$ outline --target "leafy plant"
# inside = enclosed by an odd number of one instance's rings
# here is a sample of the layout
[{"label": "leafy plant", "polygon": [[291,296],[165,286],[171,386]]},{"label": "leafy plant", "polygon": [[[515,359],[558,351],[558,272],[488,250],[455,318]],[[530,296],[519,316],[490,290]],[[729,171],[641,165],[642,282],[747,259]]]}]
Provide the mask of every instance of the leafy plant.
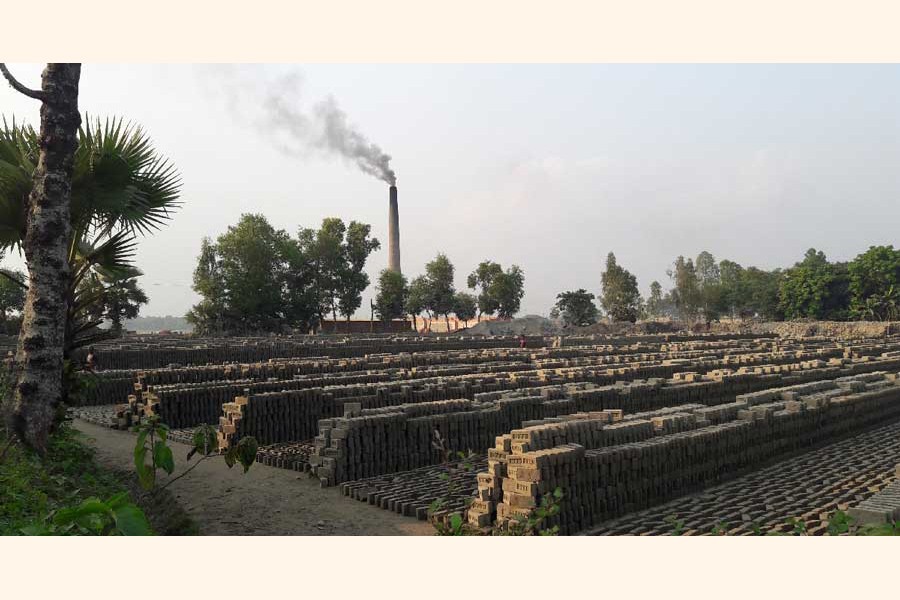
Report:
[{"label": "leafy plant", "polygon": [[151,535],[151,530],[146,517],[141,509],[127,500],[128,494],[123,492],[104,502],[95,497],[88,498],[76,506],[52,511],[42,522],[21,528],[21,532],[26,535],[121,535],[134,536]]},{"label": "leafy plant", "polygon": [[829,517],[828,524],[827,535],[839,535],[849,533],[854,521],[855,520],[845,512],[838,510]]},{"label": "leafy plant", "polygon": [[672,535],[677,536],[681,536],[684,530],[684,520],[678,518],[676,514],[671,514],[663,520],[673,528]]},{"label": "leafy plant", "polygon": [[446,496],[435,499],[429,506],[428,512],[438,535],[467,535],[469,531],[460,514],[456,513],[451,514],[446,522],[440,518],[435,518],[436,514],[447,505],[451,497],[458,491],[458,480],[462,473],[469,472],[473,469],[471,458],[475,455],[471,450],[467,453],[449,450],[445,439],[441,435],[439,429],[433,431],[432,447],[441,454],[441,463],[447,470],[438,475],[439,479],[447,482]]},{"label": "leafy plant", "polygon": [[[144,489],[151,490],[155,487],[157,470],[161,469],[170,475],[174,472],[174,456],[171,449],[167,444],[168,427],[155,416],[151,416],[134,430],[138,433],[134,451],[134,462],[139,481]],[[219,455],[217,434],[215,429],[209,424],[203,424],[195,430],[192,440],[192,447],[185,460],[190,461],[195,454],[200,454],[200,459],[182,473],[166,482],[160,489],[164,489],[189,473],[204,461]],[[258,443],[255,438],[248,436],[243,438],[222,455],[227,466],[231,468],[236,464],[241,463],[245,474],[255,461],[258,450]]]},{"label": "leafy plant", "polygon": [[541,499],[540,503],[525,520],[511,520],[504,531],[498,531],[499,535],[522,536],[531,536],[536,534],[543,536],[556,536],[559,532],[559,526],[545,527],[545,521],[559,514],[564,494],[562,488],[558,487],[550,494],[545,494]]},{"label": "leafy plant", "polygon": [[449,535],[452,536],[460,536],[468,534],[462,515],[459,513],[453,513],[449,518],[447,524],[439,520],[434,522],[434,526],[436,531],[436,535],[443,536]]},{"label": "leafy plant", "polygon": [[710,530],[711,535],[726,536],[730,525],[727,521],[720,521],[714,525],[714,527]]}]

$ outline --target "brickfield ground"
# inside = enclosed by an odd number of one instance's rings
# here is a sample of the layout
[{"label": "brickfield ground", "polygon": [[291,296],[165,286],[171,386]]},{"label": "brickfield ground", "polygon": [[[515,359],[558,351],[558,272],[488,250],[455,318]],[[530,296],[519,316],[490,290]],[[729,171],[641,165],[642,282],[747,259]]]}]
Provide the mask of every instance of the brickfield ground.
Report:
[{"label": "brickfield ground", "polygon": [[[213,460],[172,486],[204,533],[241,534],[421,534],[433,531],[423,520],[463,512],[474,527],[502,527],[528,513],[555,487],[565,492],[561,513],[551,521],[565,534],[665,534],[677,527],[693,534],[725,529],[734,534],[781,528],[788,517],[803,517],[814,531],[821,530],[823,512],[847,508],[871,496],[891,480],[900,445],[892,441],[900,430],[900,337],[888,335],[848,339],[724,333],[609,336],[529,337],[524,349],[516,336],[340,336],[207,340],[176,337],[127,339],[99,349],[117,368],[92,375],[73,414],[96,441],[102,459],[127,468],[134,436],[123,430],[153,414],[171,426],[173,444],[187,442],[197,425],[215,425],[223,449],[249,435],[260,441],[257,463],[246,477]],[[454,469],[442,463],[453,456]]]},{"label": "brickfield ground", "polygon": [[709,533],[715,530],[730,535],[753,533],[756,527],[763,532],[788,530],[786,521],[791,518],[803,519],[811,533],[822,533],[828,517],[837,510],[844,511],[870,497],[896,478],[894,466],[900,462],[900,422],[894,422],[780,462],[731,481],[679,499],[605,523],[600,527],[584,533],[588,535],[649,535],[674,534],[674,521],[680,521],[679,529],[686,535]]}]

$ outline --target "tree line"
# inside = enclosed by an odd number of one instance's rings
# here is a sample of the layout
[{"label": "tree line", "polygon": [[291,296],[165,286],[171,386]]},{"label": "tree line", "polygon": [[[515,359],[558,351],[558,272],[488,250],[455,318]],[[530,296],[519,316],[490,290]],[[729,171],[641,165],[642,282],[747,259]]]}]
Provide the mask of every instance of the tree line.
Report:
[{"label": "tree line", "polygon": [[408,281],[402,274],[386,269],[379,276],[378,291],[374,304],[374,310],[378,318],[384,321],[408,317],[413,320],[413,327],[417,316],[424,314],[429,321],[442,316],[449,331],[449,315],[453,314],[460,320],[466,322],[487,315],[507,319],[511,318],[519,311],[524,291],[524,271],[515,264],[505,270],[499,263],[488,260],[483,261],[467,277],[467,286],[473,293],[457,290],[454,282],[455,268],[446,255],[441,253],[425,265],[425,273]]},{"label": "tree line", "polygon": [[[351,221],[348,225],[338,218],[325,218],[318,229],[300,228],[295,236],[274,227],[261,214],[243,214],[238,223],[214,240],[204,238],[193,278],[193,288],[202,298],[186,316],[199,334],[217,334],[318,330],[327,317],[349,320],[362,304],[362,295],[371,282],[364,268],[369,255],[380,247],[379,240],[371,236],[371,225]],[[386,269],[380,273],[372,309],[380,320],[412,318],[424,313],[431,319],[442,317],[449,323],[451,313],[464,322],[486,314],[508,318],[518,311],[524,291],[524,273],[517,265],[505,270],[495,262],[484,260],[468,278],[467,284],[478,295],[456,290],[454,280],[455,268],[445,254],[440,254],[425,266],[425,272],[411,281],[401,274]]]},{"label": "tree line", "polygon": [[[871,247],[848,262],[829,262],[824,252],[810,248],[802,259],[787,269],[766,270],[751,266],[746,267],[727,259],[719,261],[708,251],[701,252],[695,259],[678,256],[667,273],[671,282],[671,289],[665,292],[659,281],[652,281],[647,299],[639,294],[636,277],[618,264],[613,253],[609,253],[601,281],[600,305],[611,320],[635,322],[639,319],[671,318],[691,322],[714,322],[722,318],[741,319],[789,320],[806,318],[820,320],[900,320],[900,251],[889,245]],[[568,325],[587,325],[597,322],[602,312],[594,303],[595,296],[583,289],[560,293],[550,315],[561,318]]]}]

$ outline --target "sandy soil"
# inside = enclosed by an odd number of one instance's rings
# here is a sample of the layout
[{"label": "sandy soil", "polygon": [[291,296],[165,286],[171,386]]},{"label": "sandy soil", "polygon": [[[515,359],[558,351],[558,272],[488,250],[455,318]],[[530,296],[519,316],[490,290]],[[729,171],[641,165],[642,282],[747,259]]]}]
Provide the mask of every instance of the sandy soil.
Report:
[{"label": "sandy soil", "polygon": [[[301,473],[256,464],[244,475],[240,466],[229,470],[222,459],[216,458],[205,462],[168,488],[205,535],[432,535],[434,530],[426,523],[397,515],[339,495],[338,488],[320,488],[318,483]],[[96,448],[98,461],[112,468],[131,470],[135,437],[130,432],[118,431],[76,420],[75,427],[89,437]],[[189,448],[184,444],[171,443],[176,459],[175,477],[191,464],[184,460]]]}]

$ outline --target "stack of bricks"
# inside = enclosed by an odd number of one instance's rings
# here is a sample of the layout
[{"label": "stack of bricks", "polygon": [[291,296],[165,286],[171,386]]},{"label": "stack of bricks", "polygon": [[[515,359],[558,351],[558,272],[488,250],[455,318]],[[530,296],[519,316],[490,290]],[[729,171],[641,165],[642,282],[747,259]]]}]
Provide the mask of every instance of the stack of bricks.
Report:
[{"label": "stack of bricks", "polygon": [[[104,369],[155,369],[174,365],[199,365],[230,362],[253,362],[279,358],[298,358],[315,357],[348,358],[381,353],[390,354],[500,348],[517,348],[519,344],[517,336],[372,336],[303,336],[274,338],[197,338],[175,337],[171,338],[131,336],[113,341],[95,344],[95,349]],[[529,345],[535,347],[547,346],[544,337],[531,337]],[[73,359],[82,364],[86,355],[86,348],[74,352]]]},{"label": "stack of bricks", "polygon": [[848,514],[855,522],[856,526],[876,526],[894,523],[900,521],[900,463],[894,469],[894,479],[876,494],[860,503],[856,506],[849,509]]},{"label": "stack of bricks", "polygon": [[793,451],[891,419],[900,418],[900,388],[896,374],[872,373],[739,396],[733,407],[678,407],[656,417],[632,418],[634,431],[650,437],[609,444],[605,432],[630,421],[611,422],[606,415],[558,423],[550,434],[545,424],[498,436],[495,449],[489,453],[488,471],[479,475],[479,496],[468,513],[469,522],[481,526],[496,524],[503,527],[511,521],[527,518],[545,495],[560,486],[564,494],[560,513],[545,526],[559,525],[563,534],[575,533],[611,517],[655,504],[717,481],[782,454]]},{"label": "stack of bricks", "polygon": [[[470,419],[478,420],[481,437],[465,437],[461,427],[442,432],[453,450],[482,452],[491,445],[496,435],[537,419],[544,419],[579,413],[616,409],[630,414],[653,410],[665,415],[671,406],[694,405],[693,411],[714,424],[737,418],[738,412],[757,402],[751,397],[734,404],[744,393],[799,381],[833,378],[842,373],[838,368],[808,369],[800,375],[763,374],[732,375],[720,372],[709,378],[690,373],[672,380],[652,380],[601,386],[585,383],[545,386],[510,392],[494,392],[474,394],[475,402],[467,404],[442,404],[424,397],[415,397],[416,403],[400,405],[399,401],[392,405],[362,401],[364,409],[383,408],[379,411],[366,411],[366,417],[380,419],[378,423],[394,423],[389,427],[381,427],[378,435],[364,436],[353,440],[354,453],[342,453],[341,447],[333,448],[330,433],[334,429],[353,429],[367,426],[352,419],[325,419],[319,422],[320,444],[315,454],[332,460],[320,480],[326,485],[434,464],[441,456],[427,450],[429,443],[428,431],[441,427],[447,416],[416,420],[416,406],[421,402],[441,406],[436,412],[443,413],[448,405],[463,413],[454,418],[465,422]],[[257,400],[252,399],[238,407],[223,423],[235,421],[234,436],[253,435],[272,443],[276,442],[242,419]],[[409,458],[408,431],[409,427],[422,427],[421,447],[413,460]],[[357,399],[334,397],[331,417],[347,402]],[[866,362],[868,368],[887,364],[900,369],[900,360]],[[373,461],[367,457],[400,455],[390,459]],[[447,392],[444,400],[453,399],[454,391],[440,388]]]}]

